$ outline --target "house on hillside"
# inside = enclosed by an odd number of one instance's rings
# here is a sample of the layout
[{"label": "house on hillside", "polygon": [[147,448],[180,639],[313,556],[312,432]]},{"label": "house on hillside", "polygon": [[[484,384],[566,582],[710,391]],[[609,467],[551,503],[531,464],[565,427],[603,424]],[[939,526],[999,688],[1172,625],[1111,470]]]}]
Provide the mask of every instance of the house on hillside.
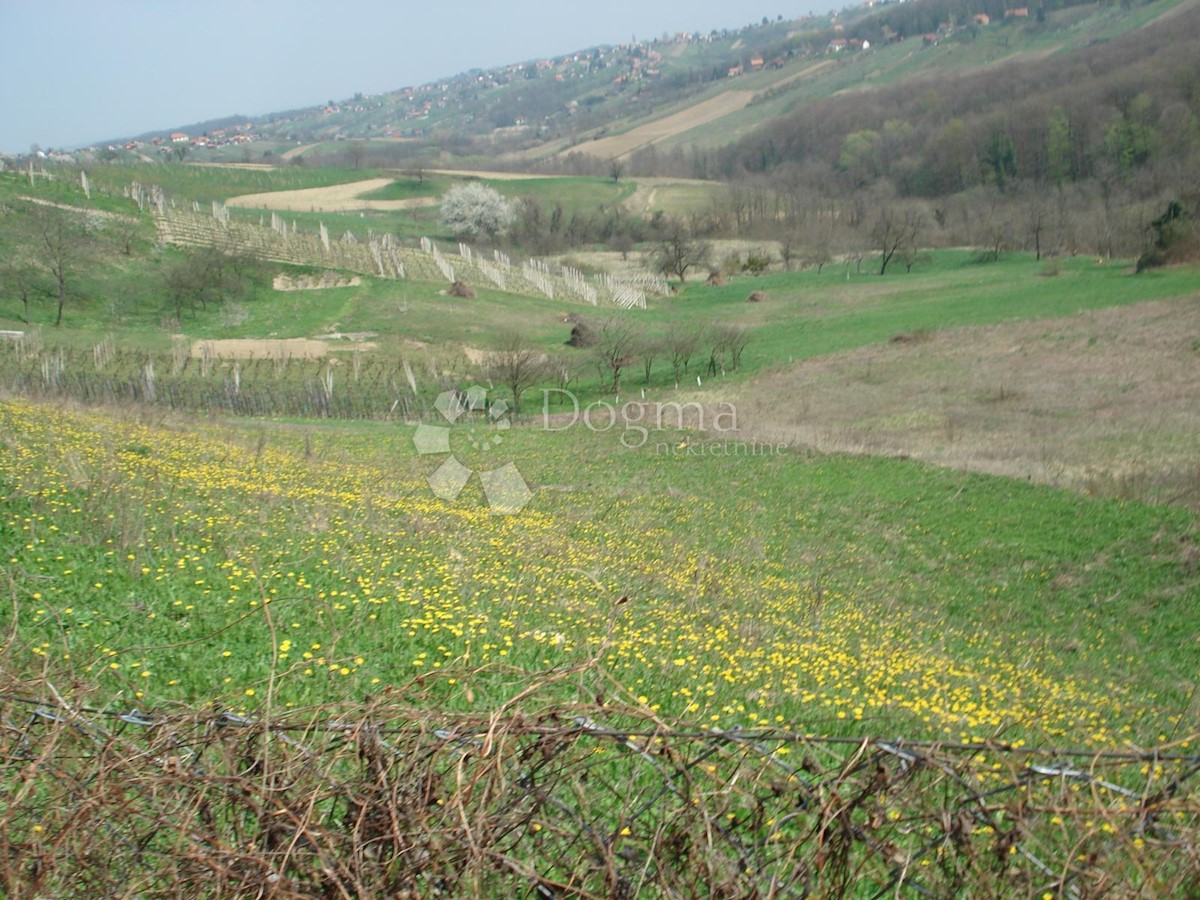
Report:
[{"label": "house on hillside", "polygon": [[833,52],[839,52],[847,48],[848,42],[845,38],[835,38],[830,41],[829,50]]},{"label": "house on hillside", "polygon": [[743,74],[743,70],[742,66],[738,65],[729,68],[727,77],[732,78],[740,76]]},{"label": "house on hillside", "polygon": [[990,17],[985,13],[975,14],[973,18],[974,23],[980,26],[987,26],[990,22]]},{"label": "house on hillside", "polygon": [[753,71],[760,71],[764,66],[764,59],[760,56],[753,56],[750,61],[750,66]]},{"label": "house on hillside", "polygon": [[181,132],[172,132],[169,137],[171,142],[176,143],[187,143],[190,139],[188,134]]},{"label": "house on hillside", "polygon": [[1020,7],[1018,8],[1007,8],[1004,15],[1005,19],[1016,18],[1027,18],[1029,15],[1029,11],[1028,7]]}]

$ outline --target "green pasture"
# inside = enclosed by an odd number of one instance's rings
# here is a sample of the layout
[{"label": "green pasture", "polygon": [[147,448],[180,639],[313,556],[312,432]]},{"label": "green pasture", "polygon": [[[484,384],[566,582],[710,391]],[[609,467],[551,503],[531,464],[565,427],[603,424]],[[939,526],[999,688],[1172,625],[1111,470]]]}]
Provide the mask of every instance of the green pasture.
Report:
[{"label": "green pasture", "polygon": [[[716,435],[652,428],[644,444],[620,421],[611,430],[568,419],[495,431],[477,419],[456,424],[450,444],[461,464],[478,471],[513,462],[534,494],[517,516],[493,516],[476,479],[453,501],[437,500],[424,480],[445,458],[418,455],[411,426],[256,423],[144,425],[17,404],[0,406],[0,439],[14,449],[0,472],[7,503],[0,531],[18,614],[10,664],[45,668],[51,681],[68,672],[99,683],[94,702],[217,702],[248,711],[334,701],[427,674],[451,708],[489,708],[513,691],[513,677],[598,656],[617,690],[663,715],[752,727],[771,723],[823,735],[868,732],[929,739],[1003,738],[1113,746],[1170,739],[1194,719],[1194,675],[1200,661],[1182,605],[1197,586],[1187,562],[1196,523],[1186,511],[1083,498],[1062,491],[899,461],[731,449]],[[467,685],[460,681],[463,667],[480,667]]]}]

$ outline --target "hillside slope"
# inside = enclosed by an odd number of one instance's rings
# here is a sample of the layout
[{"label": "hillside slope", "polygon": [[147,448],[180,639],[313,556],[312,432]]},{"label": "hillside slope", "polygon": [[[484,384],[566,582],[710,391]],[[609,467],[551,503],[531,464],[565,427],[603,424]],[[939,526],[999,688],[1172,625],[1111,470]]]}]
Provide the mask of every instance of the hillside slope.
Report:
[{"label": "hillside slope", "polygon": [[[708,152],[755,134],[814,103],[854,91],[907,86],[916,78],[941,82],[1009,62],[1072,58],[1079,52],[1197,6],[1196,0],[1160,0],[1128,6],[1050,2],[1032,17],[1009,16],[991,0],[915,0],[902,6],[855,7],[835,16],[772,21],[741,29],[677,35],[623,45],[595,47],[560,56],[470,72],[418,86],[254,118],[235,117],[182,127],[192,140],[185,150],[197,159],[341,158],[354,164],[396,165],[417,160],[499,159],[517,168],[563,166],[572,154],[576,170],[649,149],[669,153],[693,148]],[[158,146],[159,154],[181,153],[184,149],[167,141]],[[139,143],[167,137],[163,132],[140,136]]]}]

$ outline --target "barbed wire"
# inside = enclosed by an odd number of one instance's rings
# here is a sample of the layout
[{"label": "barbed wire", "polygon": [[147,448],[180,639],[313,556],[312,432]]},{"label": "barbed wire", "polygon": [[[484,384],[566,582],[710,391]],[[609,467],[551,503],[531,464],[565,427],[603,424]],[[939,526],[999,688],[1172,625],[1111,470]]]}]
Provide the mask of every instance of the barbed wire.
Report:
[{"label": "barbed wire", "polygon": [[[798,744],[861,745],[864,741],[873,746],[919,751],[928,750],[952,753],[976,753],[985,752],[1044,757],[1081,758],[1097,761],[1108,760],[1127,762],[1192,762],[1200,767],[1200,753],[1173,752],[1162,748],[1132,748],[1126,750],[1018,744],[988,739],[968,743],[961,742],[882,737],[865,734],[858,736],[821,735],[770,728],[746,728],[738,726],[728,729],[702,726],[698,728],[608,729],[593,725],[586,728],[593,736],[619,738],[658,738],[668,736],[676,740],[708,740],[724,737],[730,740]],[[273,732],[304,731],[350,732],[360,727],[359,723],[333,719],[325,722],[293,724],[284,716],[268,720],[217,709],[210,706],[212,716],[218,725],[242,727],[263,727]],[[80,706],[64,707],[71,714],[111,718],[142,727],[160,727],[195,719],[196,713],[146,712],[135,706],[125,710]],[[39,710],[39,715],[54,717],[53,709],[60,701],[36,698],[0,690],[0,701],[22,704]],[[1189,739],[1174,741],[1170,746],[1200,745],[1200,734]],[[561,727],[529,730],[534,734],[560,734]],[[402,732],[404,727],[389,728],[378,727],[379,733]]]},{"label": "barbed wire", "polygon": [[1113,893],[1171,894],[1200,881],[1200,804],[1195,787],[1200,757],[1168,749],[1124,751],[803,735],[768,729],[673,728],[633,705],[548,701],[532,690],[497,712],[450,712],[415,690],[354,706],[322,707],[262,719],[220,709],[161,712],[96,708],[9,691],[0,693],[0,771],[7,801],[0,815],[0,883],[10,895],[90,893],[138,881],[151,893],[170,884],[208,895],[246,891],[269,896],[443,896],[523,893],[546,897],[890,895],[945,896],[967,893],[1085,898]]}]

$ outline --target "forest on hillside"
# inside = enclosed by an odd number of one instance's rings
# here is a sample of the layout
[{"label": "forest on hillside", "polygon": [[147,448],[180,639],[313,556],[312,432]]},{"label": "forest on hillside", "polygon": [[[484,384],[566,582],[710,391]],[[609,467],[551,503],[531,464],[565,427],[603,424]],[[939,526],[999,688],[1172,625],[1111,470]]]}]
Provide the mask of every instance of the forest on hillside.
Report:
[{"label": "forest on hillside", "polygon": [[[1200,69],[1200,8],[1179,11],[1149,26],[1074,52],[1019,59],[952,77],[910,79],[886,87],[842,93],[802,105],[723,150],[639,151],[628,166],[636,174],[716,178],[728,183],[728,201],[710,211],[708,228],[754,235],[789,229],[803,244],[818,240],[849,247],[874,225],[884,207],[918,211],[927,243],[973,243],[1000,251],[1021,248],[1101,255],[1138,255],[1155,239],[1154,223],[1176,202],[1185,217],[1200,207]],[[913,3],[902,8],[923,9],[930,5]]]}]

